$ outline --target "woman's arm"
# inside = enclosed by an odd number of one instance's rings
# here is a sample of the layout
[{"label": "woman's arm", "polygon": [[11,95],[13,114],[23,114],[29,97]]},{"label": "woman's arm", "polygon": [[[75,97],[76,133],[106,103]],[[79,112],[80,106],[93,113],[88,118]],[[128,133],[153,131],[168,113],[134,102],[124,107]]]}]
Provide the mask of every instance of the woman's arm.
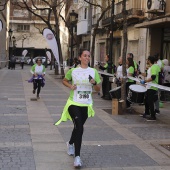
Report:
[{"label": "woman's arm", "polygon": [[36,75],[35,70],[36,64],[34,64],[31,69],[30,72],[34,75],[32,76],[37,76],[37,73]]},{"label": "woman's arm", "polygon": [[94,90],[98,92],[99,90],[100,92],[100,85],[98,84],[97,83],[93,78],[92,80],[91,78],[90,83],[93,84]]},{"label": "woman's arm", "polygon": [[133,74],[132,73],[128,73],[128,76],[133,76]]},{"label": "woman's arm", "polygon": [[98,92],[100,91],[100,85],[96,84],[98,85],[94,85],[94,90]]},{"label": "woman's arm", "polygon": [[45,76],[46,69],[44,65],[43,66],[43,75],[41,76]]},{"label": "woman's arm", "polygon": [[62,82],[63,84],[64,85],[72,90],[76,90],[77,86],[75,85],[70,84],[69,81],[69,79],[68,81],[65,77]]},{"label": "woman's arm", "polygon": [[135,69],[133,68],[135,67],[130,66],[132,67],[129,67],[127,74],[128,76],[132,76],[133,77]]},{"label": "woman's arm", "polygon": [[146,73],[142,73],[140,74],[144,77],[147,77]]}]

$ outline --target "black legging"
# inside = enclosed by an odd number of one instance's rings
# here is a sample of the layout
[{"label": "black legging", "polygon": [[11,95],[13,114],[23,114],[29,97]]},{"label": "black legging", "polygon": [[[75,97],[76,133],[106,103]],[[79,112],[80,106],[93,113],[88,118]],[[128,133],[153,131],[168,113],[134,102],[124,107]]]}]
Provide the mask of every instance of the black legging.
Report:
[{"label": "black legging", "polygon": [[75,156],[80,156],[80,152],[82,140],[82,136],[83,134],[84,128],[83,126],[87,119],[88,118],[87,107],[81,107],[73,105],[71,105],[68,110],[71,117],[73,121],[74,127],[69,143],[69,144],[73,144],[74,142],[75,150]]},{"label": "black legging", "polygon": [[37,95],[39,95],[41,90],[42,83],[42,79],[34,79],[33,82],[33,89],[36,90],[37,88]]},{"label": "black legging", "polygon": [[154,103],[155,102],[158,100],[158,96],[157,91],[152,89],[148,89],[145,95],[145,114],[149,115],[150,113],[151,115],[151,117],[155,118],[155,117],[156,112],[155,114]]},{"label": "black legging", "polygon": [[24,62],[21,62],[21,67],[23,70],[24,66]]},{"label": "black legging", "polygon": [[106,90],[107,80],[107,76],[103,75],[102,78],[103,76],[102,86],[102,88],[103,98],[106,94]]}]

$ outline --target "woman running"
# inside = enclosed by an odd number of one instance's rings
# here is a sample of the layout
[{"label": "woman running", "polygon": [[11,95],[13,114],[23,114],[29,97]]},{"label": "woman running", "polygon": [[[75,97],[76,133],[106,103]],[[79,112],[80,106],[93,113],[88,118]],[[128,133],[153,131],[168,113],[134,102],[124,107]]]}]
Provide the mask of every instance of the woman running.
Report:
[{"label": "woman running", "polygon": [[[88,117],[93,117],[94,115],[92,96],[92,89],[94,88],[95,91],[100,91],[100,88],[99,83],[101,82],[100,77],[96,69],[88,67],[88,65],[90,61],[90,53],[89,51],[84,49],[85,50],[80,50],[79,57],[80,62],[80,67],[70,69],[63,80],[63,84],[67,87],[71,89],[70,95],[63,111],[61,118],[55,125],[59,125],[62,121],[66,121],[69,119],[73,121],[74,127],[71,137],[69,142],[67,142],[67,151],[68,155],[75,155],[74,163],[74,167],[80,167],[82,166],[82,162],[80,158],[80,152],[82,140],[83,131],[83,127]],[[71,84],[68,82],[72,82]]]},{"label": "woman running", "polygon": [[33,74],[33,94],[35,94],[37,89],[37,98],[39,99],[40,97],[39,96],[41,89],[42,86],[43,88],[44,82],[45,71],[45,67],[46,66],[42,65],[42,60],[41,58],[37,58],[36,60],[36,64],[33,65],[30,72]]}]

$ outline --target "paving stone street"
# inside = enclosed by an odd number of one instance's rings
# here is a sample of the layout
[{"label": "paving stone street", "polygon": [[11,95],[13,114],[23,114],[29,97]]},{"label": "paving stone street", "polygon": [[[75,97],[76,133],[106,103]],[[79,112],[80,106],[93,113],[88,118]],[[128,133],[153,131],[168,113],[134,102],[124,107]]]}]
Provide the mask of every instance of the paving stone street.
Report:
[{"label": "paving stone street", "polygon": [[[73,125],[70,121],[61,124],[57,127],[53,125],[60,117],[63,108],[69,95],[69,89],[62,85],[62,81],[58,76],[54,75],[54,71],[47,68],[46,81],[46,86],[42,89],[39,101],[31,101],[30,99],[36,97],[32,93],[32,84],[27,82],[31,75],[29,71],[31,67],[26,65],[23,71],[18,64],[15,70],[8,70],[7,68],[0,70],[0,170],[73,170],[73,157],[68,156],[66,152],[66,143],[69,139],[72,131]],[[166,102],[161,109],[161,113],[157,118],[157,122],[148,122],[138,115],[144,111],[144,106],[134,105],[134,109],[139,113],[137,114],[111,115],[111,101],[102,100],[100,95],[94,93],[94,106],[96,113],[95,117],[87,120],[83,137],[83,143],[81,153],[83,164],[82,170],[170,170],[170,151],[160,145],[166,144],[170,144],[170,105]]]}]

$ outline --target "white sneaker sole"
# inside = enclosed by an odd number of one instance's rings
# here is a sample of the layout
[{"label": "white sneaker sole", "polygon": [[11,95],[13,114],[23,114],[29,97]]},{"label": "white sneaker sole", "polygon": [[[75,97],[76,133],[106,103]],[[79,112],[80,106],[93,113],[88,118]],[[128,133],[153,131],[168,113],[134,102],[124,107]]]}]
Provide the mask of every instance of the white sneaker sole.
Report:
[{"label": "white sneaker sole", "polygon": [[83,166],[81,165],[76,165],[75,167],[75,165],[73,166],[77,169],[79,169]]},{"label": "white sneaker sole", "polygon": [[153,122],[157,120],[148,120],[148,119],[145,121],[152,122]]},{"label": "white sneaker sole", "polygon": [[[67,151],[67,154],[70,156],[74,156],[74,153],[70,153]],[[68,144],[69,146],[68,142],[66,142],[67,148],[68,151]]]},{"label": "white sneaker sole", "polygon": [[68,155],[70,156],[74,156],[74,154],[71,154],[67,152]]}]

